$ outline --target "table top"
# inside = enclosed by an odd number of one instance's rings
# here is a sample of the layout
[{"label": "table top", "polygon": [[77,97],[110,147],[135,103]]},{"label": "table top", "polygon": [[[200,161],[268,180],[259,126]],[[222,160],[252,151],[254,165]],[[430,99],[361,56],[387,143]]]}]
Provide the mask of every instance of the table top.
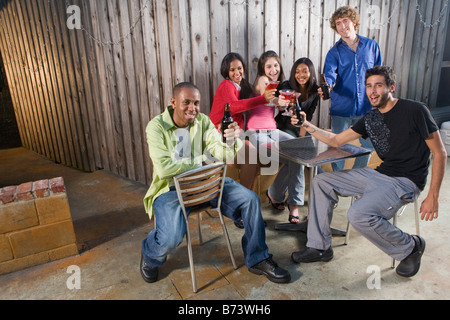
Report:
[{"label": "table top", "polygon": [[370,150],[358,146],[347,144],[338,148],[333,148],[311,136],[281,141],[272,144],[268,147],[273,151],[279,153],[280,156],[289,160],[299,163],[308,167],[313,167],[346,159],[371,154]]}]

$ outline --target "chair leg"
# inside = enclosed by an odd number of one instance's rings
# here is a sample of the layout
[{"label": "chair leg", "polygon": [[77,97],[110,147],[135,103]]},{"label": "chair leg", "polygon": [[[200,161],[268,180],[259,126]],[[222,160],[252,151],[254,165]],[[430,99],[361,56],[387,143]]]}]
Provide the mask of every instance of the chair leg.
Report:
[{"label": "chair leg", "polygon": [[414,203],[415,218],[416,230],[416,235],[420,236],[420,230],[419,213],[419,204],[417,199]]},{"label": "chair leg", "polygon": [[227,246],[230,256],[234,270],[236,270],[238,269],[236,264],[232,248],[228,232],[222,215],[219,209],[219,215],[220,221],[222,225],[223,231]]},{"label": "chair leg", "polygon": [[346,231],[345,240],[344,245],[348,245],[349,241],[350,229],[350,223],[348,220]]},{"label": "chair leg", "polygon": [[[348,220],[346,231],[345,240],[344,245],[348,245],[349,241],[350,229],[350,223]],[[351,201],[350,208],[353,205],[356,200],[356,197],[351,197]]]},{"label": "chair leg", "polygon": [[185,216],[186,228],[186,238],[188,253],[191,276],[193,288],[194,293],[197,293],[197,284],[196,280],[194,263],[193,259],[193,255],[192,244],[189,226],[188,218]]},{"label": "chair leg", "polygon": [[197,216],[197,225],[199,237],[199,240],[200,244],[203,244],[201,229],[201,218],[202,220],[201,214],[203,213],[199,212]]},{"label": "chair leg", "polygon": [[[393,218],[393,225],[396,226],[397,224],[397,214],[395,214]],[[392,269],[396,268],[395,267],[396,260],[393,258],[392,261]]]}]

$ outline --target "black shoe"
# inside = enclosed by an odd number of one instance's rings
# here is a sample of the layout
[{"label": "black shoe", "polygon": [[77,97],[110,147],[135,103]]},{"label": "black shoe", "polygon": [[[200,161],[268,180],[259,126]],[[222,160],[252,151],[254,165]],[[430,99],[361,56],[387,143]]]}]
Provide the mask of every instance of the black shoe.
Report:
[{"label": "black shoe", "polygon": [[150,268],[145,262],[142,254],[141,253],[140,271],[141,275],[143,278],[147,283],[152,283],[157,281],[158,275],[158,268]]},{"label": "black shoe", "polygon": [[333,251],[331,247],[330,248],[324,251],[323,250],[319,250],[312,248],[306,248],[305,250],[292,253],[291,258],[295,263],[305,262],[304,263],[323,261],[321,262],[326,262],[330,261],[333,257]]},{"label": "black shoe", "polygon": [[[242,218],[239,222],[234,222],[234,223],[237,228],[244,229],[244,226]],[[265,220],[264,222],[264,226],[267,227],[267,224]]]},{"label": "black shoe", "polygon": [[252,273],[259,275],[264,275],[271,281],[277,283],[289,283],[291,279],[290,273],[286,270],[278,266],[276,262],[269,258],[260,262],[254,266],[247,269]]},{"label": "black shoe", "polygon": [[244,226],[242,218],[241,220],[237,221],[239,222],[234,222],[234,223],[237,228],[244,229]]},{"label": "black shoe", "polygon": [[397,274],[404,277],[411,277],[415,275],[419,271],[421,262],[421,258],[424,252],[426,244],[424,239],[422,237],[414,235],[413,238],[415,242],[415,247],[413,251],[410,255],[400,262],[396,269]]}]

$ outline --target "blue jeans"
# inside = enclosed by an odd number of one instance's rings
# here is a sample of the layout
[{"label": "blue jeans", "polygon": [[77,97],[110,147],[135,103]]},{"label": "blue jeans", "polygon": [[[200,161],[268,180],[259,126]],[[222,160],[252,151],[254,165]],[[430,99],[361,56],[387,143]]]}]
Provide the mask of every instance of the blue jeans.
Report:
[{"label": "blue jeans", "polygon": [[[222,214],[236,222],[242,219],[244,224],[245,231],[242,240],[242,246],[244,254],[245,263],[247,267],[251,267],[272,256],[268,253],[268,248],[265,242],[265,228],[263,219],[261,214],[259,197],[253,192],[244,187],[230,178],[226,178],[223,193],[221,207]],[[167,260],[167,255],[176,249],[183,241],[186,231],[186,225],[181,207],[175,189],[171,188],[169,192],[161,195],[156,199],[153,206],[156,220],[156,229],[151,231],[147,237],[142,243],[142,254],[147,265],[152,268],[160,267]],[[213,199],[210,203],[213,207],[217,207],[217,199]],[[190,215],[190,208],[187,208],[187,214]]]},{"label": "blue jeans", "polygon": [[[287,203],[300,206],[304,205],[305,182],[304,173],[304,166],[292,161],[281,158],[276,160],[285,164],[279,171],[273,183],[269,188],[269,193],[274,200],[274,201],[279,203],[284,201],[286,197],[286,193],[288,193]],[[251,143],[259,148],[262,145],[279,141],[294,139],[295,138],[285,132],[279,130],[275,130],[271,132],[261,132],[252,134],[250,133],[249,139]]]},{"label": "blue jeans", "polygon": [[[333,133],[337,134],[342,132],[348,129],[359,121],[363,117],[349,117],[331,116],[331,128]],[[353,169],[362,168],[367,167],[371,156],[371,154],[355,158]],[[374,149],[370,139],[365,139],[359,138],[362,147],[373,151]],[[332,164],[333,171],[342,171],[345,166],[345,160],[333,163]]]}]

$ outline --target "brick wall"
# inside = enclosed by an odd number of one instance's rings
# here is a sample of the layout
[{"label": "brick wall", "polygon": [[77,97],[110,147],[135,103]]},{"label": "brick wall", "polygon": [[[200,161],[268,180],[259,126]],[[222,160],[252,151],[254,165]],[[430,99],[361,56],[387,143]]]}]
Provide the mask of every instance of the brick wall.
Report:
[{"label": "brick wall", "polygon": [[58,178],[41,180],[33,182],[29,182],[16,186],[4,187],[0,189],[0,274],[8,273],[78,254],[75,235],[63,178]]}]

